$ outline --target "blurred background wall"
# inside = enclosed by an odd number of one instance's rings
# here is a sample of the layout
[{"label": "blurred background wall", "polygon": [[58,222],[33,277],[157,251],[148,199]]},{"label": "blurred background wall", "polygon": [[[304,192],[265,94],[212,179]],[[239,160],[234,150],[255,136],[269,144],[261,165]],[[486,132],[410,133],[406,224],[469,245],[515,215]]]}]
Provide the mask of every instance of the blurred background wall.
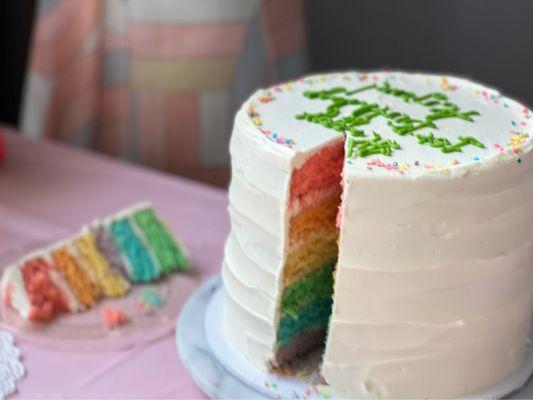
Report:
[{"label": "blurred background wall", "polygon": [[358,68],[367,69],[384,68],[439,72],[467,76],[498,88],[504,92],[533,106],[533,5],[532,0],[453,0],[437,1],[415,0],[333,0],[327,1],[309,0],[305,2],[306,8],[311,69],[316,71],[344,68]]},{"label": "blurred background wall", "polygon": [[172,173],[223,186],[228,182],[227,147],[233,114],[241,102],[257,87],[297,77],[304,73],[344,69],[404,69],[463,75],[489,84],[529,104],[533,104],[533,50],[533,0],[327,0],[104,0],[12,0],[0,4],[0,120],[20,127],[28,136],[63,141]]}]

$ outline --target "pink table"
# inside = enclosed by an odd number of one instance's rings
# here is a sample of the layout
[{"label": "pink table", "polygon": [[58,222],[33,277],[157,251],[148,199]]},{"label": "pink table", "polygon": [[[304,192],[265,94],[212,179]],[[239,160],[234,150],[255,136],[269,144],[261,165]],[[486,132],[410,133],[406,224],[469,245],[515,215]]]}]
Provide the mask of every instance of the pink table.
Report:
[{"label": "pink table", "polygon": [[[42,243],[72,234],[83,224],[99,216],[106,216],[138,201],[151,200],[159,211],[167,217],[173,230],[178,232],[203,280],[217,273],[222,259],[223,243],[229,229],[226,194],[221,190],[112,160],[102,156],[81,151],[62,145],[28,140],[15,135],[4,128],[8,159],[0,163],[0,266],[4,266],[21,252]],[[119,351],[95,352],[58,352],[29,343],[19,338],[17,342],[22,352],[27,375],[19,384],[18,398],[205,398],[189,377],[178,358],[174,337],[172,333],[150,343]]]}]

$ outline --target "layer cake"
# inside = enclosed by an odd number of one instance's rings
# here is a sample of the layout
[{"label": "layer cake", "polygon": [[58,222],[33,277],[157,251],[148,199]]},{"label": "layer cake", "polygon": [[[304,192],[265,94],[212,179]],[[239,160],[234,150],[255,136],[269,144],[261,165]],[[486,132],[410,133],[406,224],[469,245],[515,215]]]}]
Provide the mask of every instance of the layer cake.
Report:
[{"label": "layer cake", "polygon": [[324,347],[321,371],[325,381],[342,397],[422,398],[463,396],[493,385],[520,367],[528,348],[533,295],[532,206],[531,110],[491,88],[460,78],[397,72],[346,72],[307,77],[254,93],[237,114],[231,140],[232,178],[229,194],[232,230],[226,244],[222,274],[228,295],[224,317],[224,333],[231,345],[259,368],[277,371],[289,369],[296,359],[317,348]]}]

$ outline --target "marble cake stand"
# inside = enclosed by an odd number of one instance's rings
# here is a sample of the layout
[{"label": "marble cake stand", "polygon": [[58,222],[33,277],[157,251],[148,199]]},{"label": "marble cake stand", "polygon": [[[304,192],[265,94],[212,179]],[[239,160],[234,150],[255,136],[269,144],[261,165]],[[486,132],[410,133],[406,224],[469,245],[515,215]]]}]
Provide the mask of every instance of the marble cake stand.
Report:
[{"label": "marble cake stand", "polygon": [[[217,275],[205,283],[192,295],[183,309],[177,324],[176,335],[177,345],[181,360],[195,382],[210,398],[241,399],[268,398],[300,398],[315,399],[332,397],[326,388],[314,385],[316,375],[300,378],[283,378],[259,371],[239,354],[233,350],[223,338],[221,326],[222,306],[225,294],[220,276]],[[533,398],[533,382],[530,378],[533,371],[533,349],[529,353],[523,368],[504,381],[484,392],[467,397],[469,399],[486,399],[503,398],[516,399]]]}]

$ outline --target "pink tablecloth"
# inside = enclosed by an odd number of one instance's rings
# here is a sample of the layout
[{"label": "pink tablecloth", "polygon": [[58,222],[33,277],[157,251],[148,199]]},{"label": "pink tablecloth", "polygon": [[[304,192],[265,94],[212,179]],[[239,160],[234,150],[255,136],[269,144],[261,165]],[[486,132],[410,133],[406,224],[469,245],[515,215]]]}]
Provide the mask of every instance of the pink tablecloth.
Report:
[{"label": "pink tablecloth", "polygon": [[[0,267],[4,265],[25,249],[35,247],[35,243],[41,243],[74,233],[81,225],[99,216],[104,216],[139,201],[151,200],[160,212],[167,217],[174,231],[179,232],[183,242],[190,252],[192,261],[203,277],[207,278],[217,272],[222,258],[223,243],[229,227],[226,209],[226,195],[224,191],[121,163],[97,155],[81,152],[61,145],[27,140],[4,130],[8,159],[0,162]],[[106,352],[59,352],[36,346],[21,339],[17,340],[28,372],[19,386],[18,397],[23,398],[200,398],[204,397],[189,377],[178,358],[173,333],[160,339],[126,350]]]}]

